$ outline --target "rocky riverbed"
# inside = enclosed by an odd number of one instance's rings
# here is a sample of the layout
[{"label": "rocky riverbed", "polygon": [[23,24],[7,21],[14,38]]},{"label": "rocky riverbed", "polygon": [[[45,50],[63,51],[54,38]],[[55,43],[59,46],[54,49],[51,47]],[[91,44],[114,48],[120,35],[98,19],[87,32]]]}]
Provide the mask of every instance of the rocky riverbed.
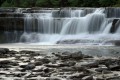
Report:
[{"label": "rocky riverbed", "polygon": [[16,51],[10,50],[7,48],[0,48],[0,80],[120,80],[120,58],[118,57],[111,58],[109,57],[96,57],[88,55],[83,54],[81,51],[71,52],[67,51],[63,52],[52,52],[48,54],[40,51],[26,51],[28,50]]}]

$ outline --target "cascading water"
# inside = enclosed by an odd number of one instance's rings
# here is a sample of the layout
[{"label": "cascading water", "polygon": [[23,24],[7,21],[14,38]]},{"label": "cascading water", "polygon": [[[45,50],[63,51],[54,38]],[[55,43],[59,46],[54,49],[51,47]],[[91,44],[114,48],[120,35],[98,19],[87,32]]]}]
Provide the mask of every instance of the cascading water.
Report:
[{"label": "cascading water", "polygon": [[[109,9],[101,8],[78,8],[74,9],[70,8],[60,9],[45,9],[38,10],[40,9],[34,10],[32,11],[34,12],[25,12],[25,14],[20,7],[20,9],[18,9],[16,13],[19,13],[24,14],[24,30],[22,30],[22,35],[20,34],[19,42],[36,43],[43,44],[41,43],[48,44],[54,44],[60,41],[71,40],[79,40],[79,43],[84,44],[100,44],[108,40],[120,40],[120,35],[119,37],[120,29],[120,20],[115,17],[116,16],[120,16],[117,14],[110,14],[110,10]],[[117,9],[113,11],[115,11],[117,12],[116,10],[120,11]],[[115,21],[116,18],[116,23]],[[15,33],[17,33],[16,31]]]}]

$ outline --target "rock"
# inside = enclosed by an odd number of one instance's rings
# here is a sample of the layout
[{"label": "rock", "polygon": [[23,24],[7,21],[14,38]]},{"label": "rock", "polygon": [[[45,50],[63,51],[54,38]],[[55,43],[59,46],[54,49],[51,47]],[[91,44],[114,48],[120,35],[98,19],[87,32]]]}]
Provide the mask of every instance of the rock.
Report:
[{"label": "rock", "polygon": [[0,64],[5,64],[7,65],[13,62],[9,60],[2,60],[1,62],[0,60]]},{"label": "rock", "polygon": [[50,77],[50,74],[49,73],[41,72],[40,76],[41,75],[43,77]]},{"label": "rock", "polygon": [[96,62],[89,62],[91,63],[87,62],[89,63],[85,63],[80,66],[92,68],[94,68],[98,67],[99,64]]},{"label": "rock", "polygon": [[34,54],[36,52],[32,51],[23,50],[18,53],[22,54]]},{"label": "rock", "polygon": [[73,61],[69,61],[67,62],[61,63],[59,64],[61,68],[62,67],[69,66],[67,67],[71,66],[70,67],[75,65],[76,63]]},{"label": "rock", "polygon": [[51,78],[46,78],[46,80],[62,80],[60,78],[54,77],[49,77]]},{"label": "rock", "polygon": [[59,69],[61,69],[61,71],[65,72],[68,71],[66,72],[71,71],[77,71],[78,69],[79,68],[75,69],[77,68],[67,67],[63,67]]},{"label": "rock", "polygon": [[95,71],[100,72],[107,71],[109,69],[107,68],[98,68],[96,69],[95,70]]},{"label": "rock", "polygon": [[35,65],[33,64],[28,64],[24,69],[26,70],[30,70],[35,68]]},{"label": "rock", "polygon": [[34,62],[35,66],[39,66],[43,64],[44,63],[40,61],[36,61]]},{"label": "rock", "polygon": [[35,68],[35,64],[30,63],[26,65],[22,65],[19,67],[23,68],[23,72],[25,70],[31,70]]},{"label": "rock", "polygon": [[84,58],[93,58],[93,56],[85,55],[84,54]]},{"label": "rock", "polygon": [[8,53],[13,55],[18,54],[18,52],[13,50],[9,51]]},{"label": "rock", "polygon": [[86,76],[81,79],[82,80],[94,80],[93,77],[94,76]]},{"label": "rock", "polygon": [[9,50],[8,48],[0,48],[0,54],[6,54],[10,51]]},{"label": "rock", "polygon": [[111,44],[115,46],[120,46],[120,40],[111,40],[107,41],[103,43],[104,45],[109,44],[107,45]]},{"label": "rock", "polygon": [[65,59],[70,59],[71,58],[70,53],[71,52],[67,52],[66,50],[66,52],[55,54],[56,53],[51,53],[60,59],[64,60]]},{"label": "rock", "polygon": [[120,21],[119,19],[114,19],[112,25],[111,30],[110,28],[110,33],[116,33],[114,32],[118,29]]},{"label": "rock", "polygon": [[113,64],[111,64],[107,65],[108,69],[113,70],[120,70],[120,65],[119,65],[115,63]]},{"label": "rock", "polygon": [[84,56],[81,51],[77,51],[79,52],[75,52],[71,54],[71,57],[74,59],[79,59],[77,60],[82,59],[83,59],[83,55]]},{"label": "rock", "polygon": [[120,68],[120,60],[116,59],[104,59],[106,60],[102,60],[98,61],[100,65],[101,64],[106,65],[107,68],[111,70],[119,70]]},{"label": "rock", "polygon": [[12,66],[11,65],[7,65],[3,64],[2,66],[0,63],[0,68],[11,68]]},{"label": "rock", "polygon": [[18,66],[19,65],[17,61],[16,63],[15,60],[13,63],[13,61],[9,64],[13,66]]},{"label": "rock", "polygon": [[102,78],[101,78],[97,78],[94,80],[106,80]]},{"label": "rock", "polygon": [[[101,58],[94,60],[97,58],[92,58],[92,56],[84,55],[81,51],[75,52],[62,52],[57,54],[53,53],[53,55],[42,55],[36,56],[37,54],[34,55],[33,53],[28,51],[28,53],[23,51],[23,52],[19,53],[21,52],[12,51],[8,51],[6,55],[5,53],[7,59],[3,58],[0,59],[0,77],[11,77],[16,79],[20,79],[22,77],[28,80],[34,80],[38,79],[43,80],[104,80],[106,77],[106,80],[119,80],[119,72],[120,68],[119,67],[120,63],[120,59],[118,58],[119,59],[113,58],[115,59],[109,58],[101,60]],[[10,56],[8,55],[13,55],[13,57]],[[18,56],[19,56],[19,58],[15,57]],[[33,57],[31,55],[32,53]],[[57,77],[54,77],[55,76]]]},{"label": "rock", "polygon": [[27,73],[14,73],[14,77],[22,77]]},{"label": "rock", "polygon": [[72,52],[63,52],[62,54],[58,53],[59,54],[54,54],[55,56],[63,60],[66,59],[73,59],[78,60],[83,59],[83,55],[84,56],[81,51],[77,51],[79,52],[70,53]]},{"label": "rock", "polygon": [[39,59],[39,62],[40,60],[43,64],[47,64],[52,61],[48,60],[50,59],[44,58],[43,59]]},{"label": "rock", "polygon": [[19,63],[8,60],[4,60],[0,61],[0,68],[8,67],[13,66],[18,66],[18,64]]},{"label": "rock", "polygon": [[105,79],[108,80],[120,80],[120,76],[114,76],[116,77],[112,77]]},{"label": "rock", "polygon": [[81,73],[77,73],[73,74],[70,76],[69,75],[69,79],[74,80],[81,80],[83,77],[88,76],[82,72]]},{"label": "rock", "polygon": [[19,63],[19,67],[21,68],[25,68],[28,64],[29,63]]},{"label": "rock", "polygon": [[79,72],[88,70],[84,67],[80,66],[74,66],[71,68],[75,71],[79,71]]},{"label": "rock", "polygon": [[58,64],[45,64],[46,67],[57,68],[61,66]]}]

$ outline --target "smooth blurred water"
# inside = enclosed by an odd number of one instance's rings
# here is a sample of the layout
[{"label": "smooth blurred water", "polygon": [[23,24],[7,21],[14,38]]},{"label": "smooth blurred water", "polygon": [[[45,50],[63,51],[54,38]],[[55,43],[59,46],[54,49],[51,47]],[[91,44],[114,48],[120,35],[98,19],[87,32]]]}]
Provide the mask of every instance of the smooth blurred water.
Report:
[{"label": "smooth blurred water", "polygon": [[[25,15],[24,18],[24,31],[19,32],[15,31],[12,33],[14,36],[15,37],[11,39],[9,31],[5,32],[6,39],[10,39],[6,41],[13,42],[17,42],[41,44],[46,44],[44,45],[51,44],[56,44],[57,41],[66,40],[77,40],[75,39],[82,41],[78,44],[89,44],[87,45],[94,44],[100,45],[103,43],[110,40],[120,40],[120,35],[119,37],[120,29],[120,23],[119,25],[120,20],[118,20],[116,24],[114,25],[118,27],[117,30],[112,30],[115,32],[113,33],[110,32],[113,26],[113,20],[117,18],[118,14],[115,14],[109,13],[108,8],[106,11],[106,8],[88,8],[84,9],[80,8],[81,9],[75,8],[77,9],[68,8],[64,8],[66,9],[54,10],[55,9],[48,10],[50,9],[46,10],[42,9],[43,10],[37,10],[32,13],[23,13]],[[21,7],[16,13],[20,12],[21,14],[22,12],[22,11]],[[112,18],[108,18],[111,14],[111,17],[116,15],[116,17]],[[115,8],[114,10],[115,12],[113,13],[116,13],[118,9]]]}]

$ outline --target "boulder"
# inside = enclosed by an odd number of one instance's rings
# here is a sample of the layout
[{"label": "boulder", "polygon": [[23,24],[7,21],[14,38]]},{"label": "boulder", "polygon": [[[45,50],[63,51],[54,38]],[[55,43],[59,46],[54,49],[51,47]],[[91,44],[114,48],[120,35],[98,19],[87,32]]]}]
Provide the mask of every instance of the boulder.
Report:
[{"label": "boulder", "polygon": [[81,79],[82,80],[94,80],[93,77],[94,76],[86,76]]},{"label": "boulder", "polygon": [[74,80],[80,80],[84,77],[89,75],[83,73],[82,71],[81,73],[77,73],[73,74],[70,76],[69,75],[69,79]]},{"label": "boulder", "polygon": [[115,33],[115,32],[119,26],[118,24],[119,20],[120,19],[114,19],[112,25],[111,30],[110,28],[110,33]]},{"label": "boulder", "polygon": [[8,48],[0,48],[0,54],[6,54],[10,51],[9,50]]},{"label": "boulder", "polygon": [[120,40],[111,40],[107,41],[103,43],[104,45],[109,44],[107,45],[111,44],[115,46],[120,46]]}]

